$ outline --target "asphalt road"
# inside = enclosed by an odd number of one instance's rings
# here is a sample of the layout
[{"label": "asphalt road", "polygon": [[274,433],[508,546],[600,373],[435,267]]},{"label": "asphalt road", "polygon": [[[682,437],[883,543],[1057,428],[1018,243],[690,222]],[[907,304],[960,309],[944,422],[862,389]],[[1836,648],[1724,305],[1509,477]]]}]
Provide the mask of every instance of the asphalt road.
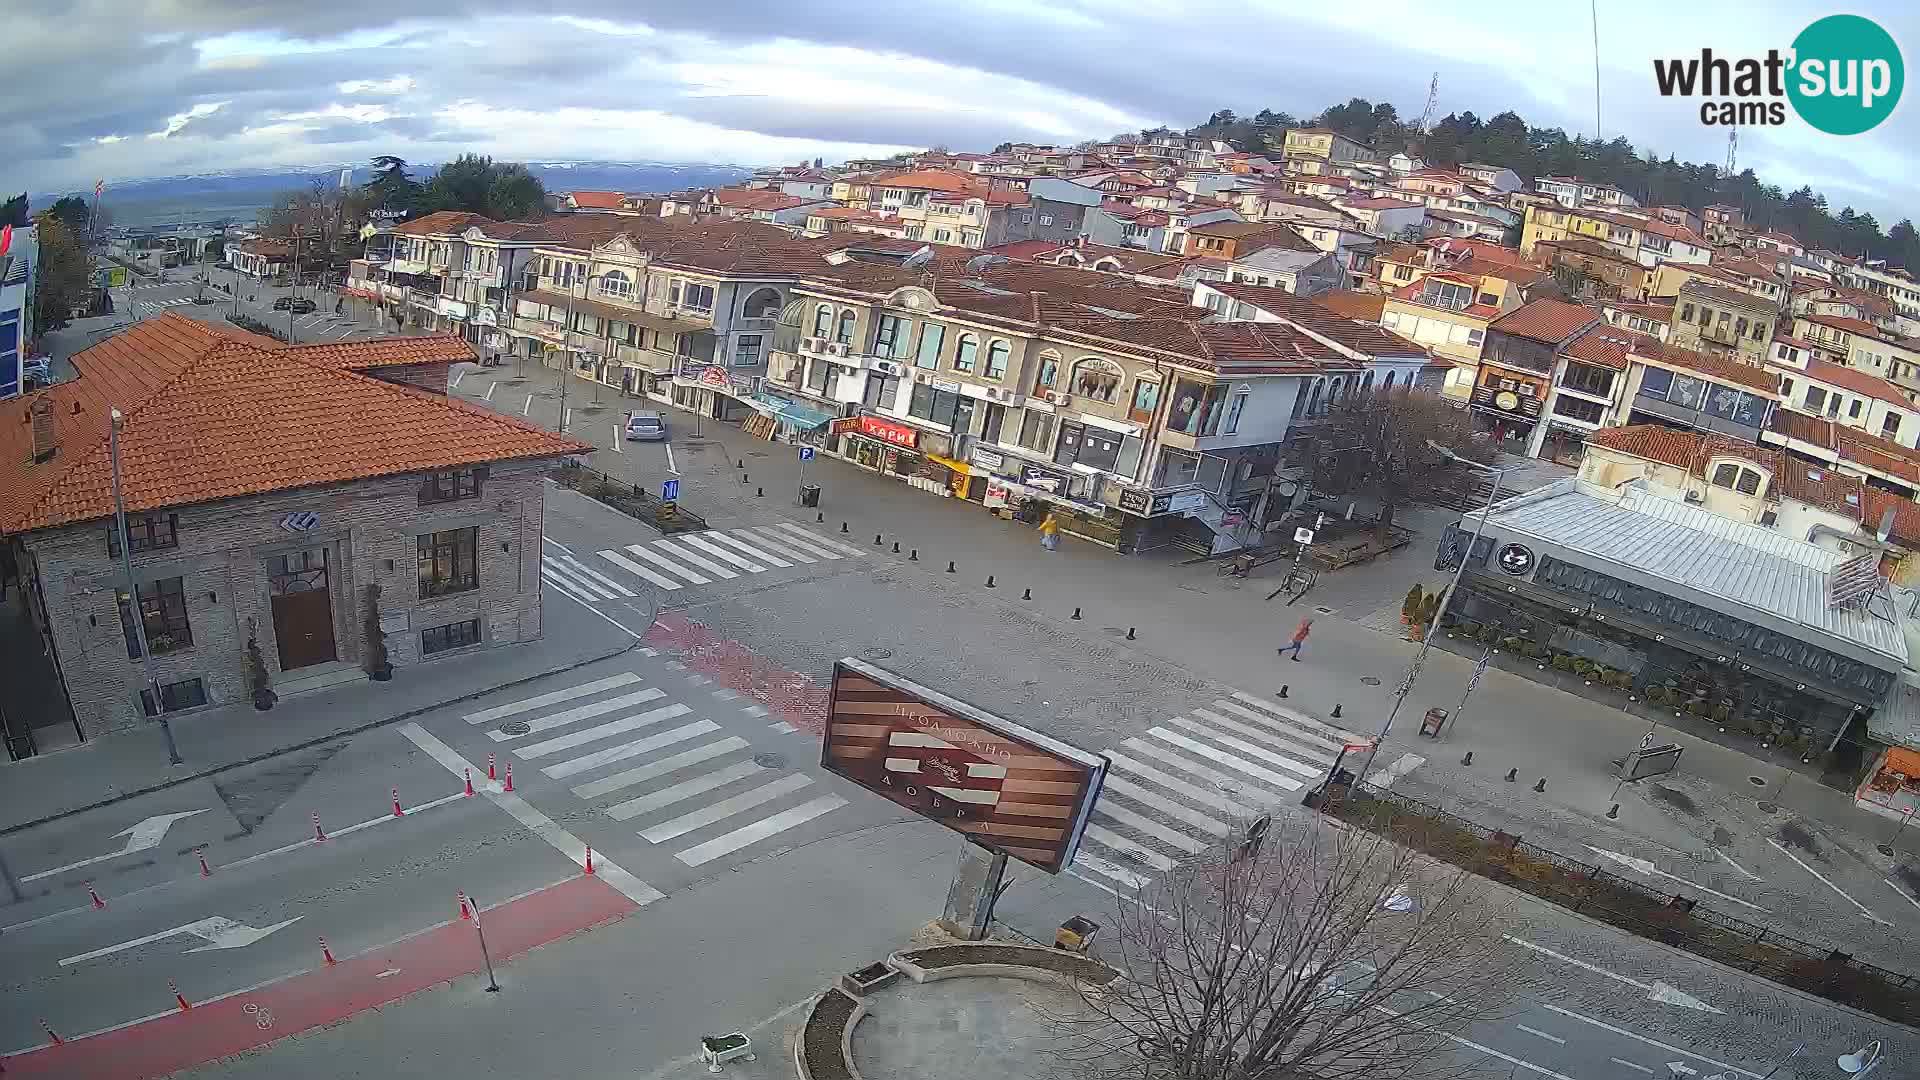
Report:
[{"label": "asphalt road", "polygon": [[[333,310],[338,294],[304,285],[297,294],[316,303],[315,311],[304,316],[273,308],[275,300],[295,294],[293,287],[263,284],[223,268],[213,267],[205,289],[196,280],[200,267],[168,270],[161,278],[135,279],[128,285],[112,290],[118,321],[131,323],[171,311],[212,322],[235,312],[261,321],[283,333],[291,333],[296,342],[349,340],[384,336],[365,304],[348,299],[346,311],[337,315]],[[195,303],[200,297],[213,302]]]}]

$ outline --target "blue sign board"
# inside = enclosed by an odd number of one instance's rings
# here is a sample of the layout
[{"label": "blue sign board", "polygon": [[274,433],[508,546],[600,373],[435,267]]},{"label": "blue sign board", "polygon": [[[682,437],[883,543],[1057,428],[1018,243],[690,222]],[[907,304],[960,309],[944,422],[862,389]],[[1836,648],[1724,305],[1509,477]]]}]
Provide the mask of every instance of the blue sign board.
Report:
[{"label": "blue sign board", "polygon": [[680,480],[676,479],[668,479],[663,482],[661,497],[663,501],[670,502],[677,501]]},{"label": "blue sign board", "polygon": [[814,447],[804,446],[799,448],[799,460],[805,462],[813,459],[815,455]]}]

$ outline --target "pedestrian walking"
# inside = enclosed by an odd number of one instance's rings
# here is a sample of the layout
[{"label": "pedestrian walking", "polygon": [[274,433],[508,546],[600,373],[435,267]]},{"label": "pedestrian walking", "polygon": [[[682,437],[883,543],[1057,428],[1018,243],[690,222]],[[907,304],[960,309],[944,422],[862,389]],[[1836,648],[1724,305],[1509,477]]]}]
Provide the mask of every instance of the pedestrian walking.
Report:
[{"label": "pedestrian walking", "polygon": [[1059,542],[1058,538],[1059,522],[1053,513],[1049,512],[1038,527],[1042,537],[1042,546],[1049,551],[1057,550]]},{"label": "pedestrian walking", "polygon": [[1302,648],[1309,635],[1313,620],[1309,618],[1303,618],[1296,628],[1288,645],[1278,648],[1276,654],[1283,655],[1291,653],[1290,659],[1296,662],[1300,662]]}]

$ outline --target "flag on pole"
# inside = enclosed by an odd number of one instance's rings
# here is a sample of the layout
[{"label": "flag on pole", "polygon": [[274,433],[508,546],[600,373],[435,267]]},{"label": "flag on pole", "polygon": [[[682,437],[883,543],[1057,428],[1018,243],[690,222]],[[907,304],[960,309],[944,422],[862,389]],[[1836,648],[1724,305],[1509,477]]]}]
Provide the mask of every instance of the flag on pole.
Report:
[{"label": "flag on pole", "polygon": [[0,228],[0,256],[4,256],[9,249],[11,244],[13,231],[13,226],[10,224]]},{"label": "flag on pole", "polygon": [[97,180],[94,192],[95,199],[98,200],[101,196],[104,186],[104,180]]}]

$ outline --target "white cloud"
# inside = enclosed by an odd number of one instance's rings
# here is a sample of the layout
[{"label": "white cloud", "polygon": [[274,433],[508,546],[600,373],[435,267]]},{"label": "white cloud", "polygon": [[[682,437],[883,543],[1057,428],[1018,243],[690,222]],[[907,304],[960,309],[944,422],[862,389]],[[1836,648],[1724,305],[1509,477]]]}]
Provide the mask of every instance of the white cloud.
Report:
[{"label": "white cloud", "polygon": [[182,130],[193,120],[212,115],[232,103],[227,101],[197,103],[184,112],[170,116],[162,130],[148,133],[147,139],[165,139]]},{"label": "white cloud", "polygon": [[320,109],[280,114],[275,119],[281,122],[292,122],[331,119],[343,119],[363,123],[379,123],[405,114],[398,114],[381,104],[360,104],[346,105],[338,103],[332,103]]},{"label": "white cloud", "polygon": [[336,88],[341,94],[397,95],[406,93],[415,87],[415,81],[411,76],[402,74],[386,79],[363,79],[349,80],[338,83]]}]

